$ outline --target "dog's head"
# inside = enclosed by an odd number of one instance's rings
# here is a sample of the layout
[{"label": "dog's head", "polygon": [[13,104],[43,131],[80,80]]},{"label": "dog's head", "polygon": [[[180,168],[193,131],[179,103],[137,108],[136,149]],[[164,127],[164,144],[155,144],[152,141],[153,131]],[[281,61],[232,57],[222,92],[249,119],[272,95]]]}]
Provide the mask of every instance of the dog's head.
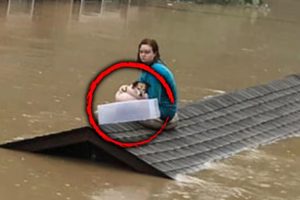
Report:
[{"label": "dog's head", "polygon": [[146,94],[149,87],[150,87],[149,84],[143,82],[137,81],[136,81],[132,83],[132,88],[137,90],[138,92],[138,96],[142,97]]}]

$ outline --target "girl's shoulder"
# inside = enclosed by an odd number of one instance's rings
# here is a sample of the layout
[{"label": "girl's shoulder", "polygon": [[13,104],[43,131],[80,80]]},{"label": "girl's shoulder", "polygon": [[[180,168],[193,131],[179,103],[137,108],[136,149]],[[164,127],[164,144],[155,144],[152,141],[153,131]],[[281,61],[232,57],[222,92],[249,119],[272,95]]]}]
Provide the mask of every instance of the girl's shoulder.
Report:
[{"label": "girl's shoulder", "polygon": [[168,69],[168,68],[162,61],[158,61],[154,63],[153,62],[152,67],[153,69],[158,70]]},{"label": "girl's shoulder", "polygon": [[167,66],[163,63],[160,61],[156,61],[158,62],[153,63],[152,68],[159,73],[165,74],[166,73],[171,73]]}]

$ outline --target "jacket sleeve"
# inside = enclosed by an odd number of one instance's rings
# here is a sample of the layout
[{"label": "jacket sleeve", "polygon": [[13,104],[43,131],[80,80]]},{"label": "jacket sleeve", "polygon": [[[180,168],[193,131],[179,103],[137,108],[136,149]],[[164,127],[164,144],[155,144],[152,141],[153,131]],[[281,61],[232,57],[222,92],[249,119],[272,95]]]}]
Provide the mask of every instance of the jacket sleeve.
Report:
[{"label": "jacket sleeve", "polygon": [[150,82],[150,86],[148,90],[149,99],[150,98],[157,98],[159,103],[160,102],[161,102],[162,89],[162,85],[161,84],[155,77],[151,75]]},{"label": "jacket sleeve", "polygon": [[161,100],[162,90],[162,86],[160,82],[154,76],[150,74],[146,74],[148,73],[143,71],[138,80],[139,81],[149,84],[150,87],[148,89],[148,97],[149,99],[153,98],[157,98],[159,103]]},{"label": "jacket sleeve", "polygon": [[146,73],[144,72],[142,72],[139,77],[138,80],[138,81],[142,82],[146,82]]}]

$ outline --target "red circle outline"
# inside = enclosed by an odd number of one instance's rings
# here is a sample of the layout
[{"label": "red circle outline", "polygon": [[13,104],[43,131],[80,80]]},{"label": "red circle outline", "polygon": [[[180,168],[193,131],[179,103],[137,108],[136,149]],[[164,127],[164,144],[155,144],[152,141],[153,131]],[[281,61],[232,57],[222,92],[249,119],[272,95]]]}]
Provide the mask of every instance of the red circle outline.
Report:
[{"label": "red circle outline", "polygon": [[92,127],[97,133],[98,135],[108,142],[114,143],[115,144],[121,147],[133,147],[140,146],[146,144],[150,142],[155,138],[163,131],[166,126],[168,121],[169,121],[169,117],[165,120],[163,125],[162,126],[158,131],[148,138],[144,140],[140,141],[127,143],[118,141],[108,136],[105,132],[101,130],[99,125],[96,122],[93,115],[92,103],[93,101],[94,93],[97,87],[104,78],[113,72],[119,69],[124,68],[135,68],[144,70],[151,74],[158,79],[166,91],[169,99],[172,104],[174,104],[174,96],[170,87],[166,81],[160,74],[155,71],[149,66],[145,64],[141,63],[133,62],[119,62],[107,68],[103,71],[99,73],[95,79],[90,83],[86,98],[86,111],[88,118],[89,122]]}]

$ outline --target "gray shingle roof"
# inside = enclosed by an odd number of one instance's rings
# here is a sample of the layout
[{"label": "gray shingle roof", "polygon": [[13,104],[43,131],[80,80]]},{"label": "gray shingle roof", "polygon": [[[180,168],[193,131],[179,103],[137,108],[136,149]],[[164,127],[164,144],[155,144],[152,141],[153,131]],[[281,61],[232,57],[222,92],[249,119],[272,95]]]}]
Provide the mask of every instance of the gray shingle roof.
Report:
[{"label": "gray shingle roof", "polygon": [[[213,161],[227,157],[241,151],[246,148],[251,148],[300,133],[300,75],[292,75],[280,80],[273,81],[267,84],[239,90],[200,101],[179,109],[179,124],[175,130],[165,131],[150,143],[143,146],[131,148],[121,148],[104,141],[94,133],[92,129],[88,127],[41,136],[21,141],[7,143],[1,146],[12,148],[34,151],[40,151],[46,148],[50,149],[68,145],[87,141],[127,164],[138,171],[173,178],[179,173],[185,173],[194,172],[200,169],[207,162]],[[101,127],[109,136],[117,140],[125,142],[130,142],[139,141],[148,138],[154,131],[145,128],[137,123],[121,123],[123,124],[107,125]]]}]

